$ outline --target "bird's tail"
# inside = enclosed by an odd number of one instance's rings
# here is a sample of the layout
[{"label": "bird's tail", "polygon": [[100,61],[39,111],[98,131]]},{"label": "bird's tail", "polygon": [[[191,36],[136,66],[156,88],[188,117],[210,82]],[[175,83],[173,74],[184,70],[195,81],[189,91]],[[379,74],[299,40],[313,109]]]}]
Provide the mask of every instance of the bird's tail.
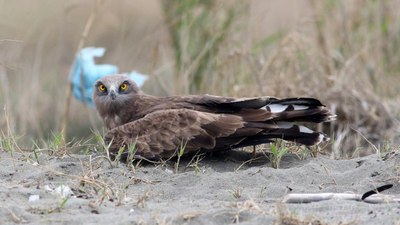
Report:
[{"label": "bird's tail", "polygon": [[290,98],[286,99],[276,99],[268,102],[260,109],[265,109],[267,115],[269,115],[269,118],[265,120],[247,120],[246,128],[257,128],[263,130],[256,135],[241,142],[241,144],[250,145],[259,144],[272,141],[277,138],[302,144],[309,146],[318,144],[324,141],[328,141],[329,137],[323,133],[312,130],[303,125],[295,124],[298,122],[303,122],[320,123],[335,120],[336,116],[330,113],[330,111],[318,100],[311,98]]},{"label": "bird's tail", "polygon": [[311,98],[288,98],[286,99],[276,100],[270,102],[264,106],[266,110],[274,115],[274,120],[279,121],[287,121],[308,122],[319,123],[324,122],[328,122],[336,119],[336,115],[332,115],[328,109],[319,100]]},{"label": "bird's tail", "polygon": [[316,145],[324,141],[329,141],[329,137],[323,133],[312,130],[302,125],[298,125],[291,122],[281,121],[276,122],[267,123],[255,122],[248,122],[246,125],[247,128],[252,128],[263,129],[258,134],[247,138],[241,142],[244,146],[261,144],[264,143],[272,142],[276,139],[281,139],[309,146]]},{"label": "bird's tail", "polygon": [[260,98],[253,98],[241,99],[231,102],[220,103],[220,106],[223,112],[226,111],[241,116],[247,121],[262,121],[271,120],[284,121],[311,122],[315,123],[326,122],[334,120],[336,116],[331,114],[329,110],[319,100],[312,98],[293,98],[279,99],[267,97],[262,97]]}]

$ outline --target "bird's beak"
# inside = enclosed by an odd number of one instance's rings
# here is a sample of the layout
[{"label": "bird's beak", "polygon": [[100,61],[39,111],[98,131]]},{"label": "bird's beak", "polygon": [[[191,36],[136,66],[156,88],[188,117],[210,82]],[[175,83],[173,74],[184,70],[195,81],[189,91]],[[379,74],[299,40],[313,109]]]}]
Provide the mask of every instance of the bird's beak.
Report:
[{"label": "bird's beak", "polygon": [[112,100],[116,100],[115,99],[117,95],[115,91],[113,90],[111,90],[109,94]]}]

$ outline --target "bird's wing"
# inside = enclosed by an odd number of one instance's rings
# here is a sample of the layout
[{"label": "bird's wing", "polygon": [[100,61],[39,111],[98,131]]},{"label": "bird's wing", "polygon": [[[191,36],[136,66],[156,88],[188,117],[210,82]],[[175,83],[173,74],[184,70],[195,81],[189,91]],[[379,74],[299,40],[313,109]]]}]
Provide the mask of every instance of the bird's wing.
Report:
[{"label": "bird's wing", "polygon": [[332,120],[334,117],[324,105],[319,100],[312,98],[291,98],[279,99],[271,97],[239,98],[227,98],[215,96],[209,96],[197,96],[190,98],[186,98],[187,105],[186,107],[201,111],[206,111],[216,113],[230,113],[241,117],[246,121],[266,121],[270,120],[281,121],[290,121],[313,122],[318,123]]},{"label": "bird's wing", "polygon": [[261,97],[239,98],[226,97],[209,95],[194,95],[192,96],[177,96],[167,97],[162,100],[169,102],[173,102],[176,104],[182,103],[186,103],[190,105],[198,106],[202,106],[206,107],[215,112],[234,112],[239,111],[243,109],[257,109],[264,108],[271,105],[276,107],[280,107],[285,110],[289,106],[320,107],[324,107],[324,105],[318,100],[314,98],[290,98],[280,99],[273,97],[265,96]]},{"label": "bird's wing", "polygon": [[325,122],[333,119],[329,111],[319,100],[312,98],[293,98],[279,99],[271,97],[237,98],[233,98],[208,95],[176,96],[162,97],[158,97],[146,95],[137,95],[129,104],[129,108],[134,110],[128,110],[127,117],[124,121],[131,121],[142,118],[151,113],[173,109],[188,109],[203,112],[222,114],[230,114],[242,117],[244,121],[264,121],[276,119],[277,120],[309,122]]},{"label": "bird's wing", "polygon": [[112,129],[108,131],[105,137],[106,143],[110,143],[110,152],[117,154],[122,146],[128,147],[135,146],[135,154],[148,159],[153,159],[168,158],[176,155],[181,148],[184,148],[184,153],[196,152],[200,150],[205,151],[214,151],[223,150],[271,142],[278,138],[306,145],[314,145],[328,139],[325,135],[321,133],[313,131],[303,126],[294,124],[278,118],[260,121],[246,121],[240,116],[229,114],[217,114],[187,109],[171,109],[162,111],[161,110],[151,113],[140,119],[125,124]]},{"label": "bird's wing", "polygon": [[160,110],[149,114],[142,118],[115,128],[108,131],[105,137],[106,142],[111,142],[110,152],[117,153],[121,146],[131,146],[135,145],[136,150],[136,154],[149,159],[166,158],[174,156],[181,147],[185,148],[185,153],[201,150],[227,149],[237,144],[247,136],[254,135],[262,130],[258,128],[245,128],[245,123],[241,117],[233,115],[223,114],[216,114],[186,109],[172,109],[168,110]]},{"label": "bird's wing", "polygon": [[208,108],[210,111],[222,113],[226,112],[227,113],[231,113],[236,112],[242,109],[256,109],[260,108],[264,106],[272,101],[277,100],[276,98],[268,97],[241,98],[237,98],[225,97],[209,95],[204,95],[200,96],[188,96],[181,99],[180,100],[193,105]]}]

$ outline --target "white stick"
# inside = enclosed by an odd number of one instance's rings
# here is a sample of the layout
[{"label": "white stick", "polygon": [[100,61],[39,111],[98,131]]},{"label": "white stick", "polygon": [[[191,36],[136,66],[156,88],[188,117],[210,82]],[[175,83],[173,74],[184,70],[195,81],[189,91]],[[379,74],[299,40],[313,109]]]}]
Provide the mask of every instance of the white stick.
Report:
[{"label": "white stick", "polygon": [[[362,194],[346,193],[306,193],[304,194],[288,194],[283,198],[282,202],[287,203],[307,203],[320,201],[333,199],[348,200],[362,201],[361,198]],[[363,200],[364,202],[371,203],[400,203],[400,195],[390,195],[377,194],[370,196]]]}]

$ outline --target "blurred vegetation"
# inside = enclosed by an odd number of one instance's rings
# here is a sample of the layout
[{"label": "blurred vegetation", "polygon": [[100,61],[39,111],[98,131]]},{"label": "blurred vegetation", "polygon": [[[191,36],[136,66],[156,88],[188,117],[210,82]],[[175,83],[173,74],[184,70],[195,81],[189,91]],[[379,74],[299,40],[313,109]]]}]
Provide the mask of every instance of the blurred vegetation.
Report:
[{"label": "blurred vegetation", "polygon": [[207,85],[206,74],[212,74],[216,67],[214,60],[221,48],[221,43],[225,41],[234,20],[240,15],[239,12],[243,7],[233,7],[231,6],[221,11],[221,5],[216,1],[187,0],[189,1],[162,1],[163,11],[170,36],[175,57],[175,68],[176,80],[183,82],[179,82],[177,88],[182,88],[185,92],[196,93],[200,90],[203,85]]},{"label": "blurred vegetation", "polygon": [[[114,4],[104,1],[96,7],[99,14],[87,39],[87,46],[101,46],[107,49],[106,56],[97,61],[117,64],[122,71],[138,70],[153,76],[145,86],[145,91],[154,94],[206,94],[241,96],[252,96],[267,95],[280,97],[299,96],[310,96],[319,98],[338,115],[338,121],[318,128],[330,134],[333,140],[326,148],[334,157],[350,157],[371,153],[388,143],[399,145],[400,56],[400,25],[399,2],[395,0],[376,1],[351,0],[303,0],[295,3],[297,11],[301,16],[292,18],[293,8],[273,1],[202,1],[198,0],[178,1],[139,1]],[[37,139],[47,139],[59,128],[62,114],[67,75],[85,24],[96,1],[58,1],[42,0],[43,4],[9,1],[0,3],[0,95],[0,129],[4,140],[9,140],[9,135],[14,134],[20,142],[30,145]],[[73,101],[68,132],[70,139],[81,139],[92,135],[92,127],[88,121],[88,116],[96,116],[95,110],[85,111],[81,103]],[[291,18],[292,23],[282,24],[282,18]],[[271,21],[260,20],[264,17],[275,19]],[[98,128],[102,124],[97,120]]]}]

